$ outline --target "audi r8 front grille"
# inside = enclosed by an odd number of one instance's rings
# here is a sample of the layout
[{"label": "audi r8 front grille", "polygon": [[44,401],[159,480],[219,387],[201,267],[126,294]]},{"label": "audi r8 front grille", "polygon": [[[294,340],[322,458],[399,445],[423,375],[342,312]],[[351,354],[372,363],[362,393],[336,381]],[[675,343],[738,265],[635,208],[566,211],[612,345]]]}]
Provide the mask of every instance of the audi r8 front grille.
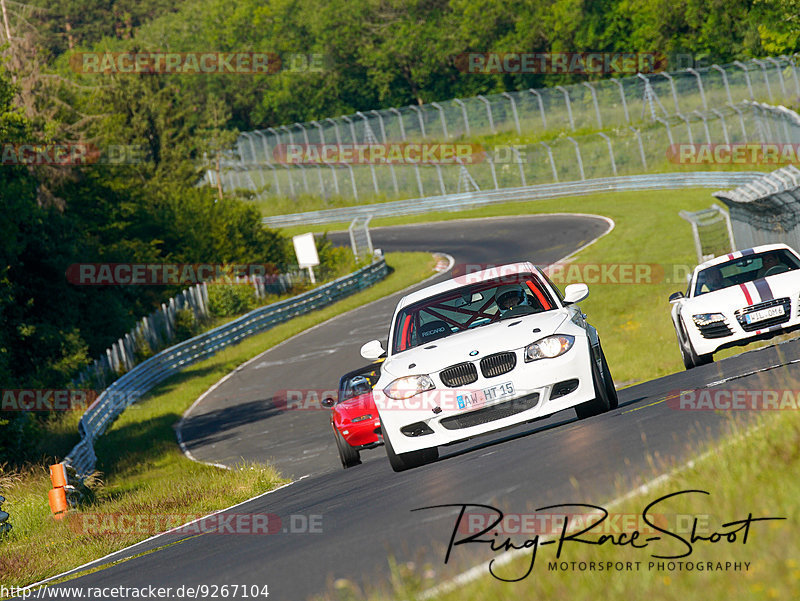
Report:
[{"label": "audi r8 front grille", "polygon": [[461,387],[475,382],[478,378],[477,370],[474,364],[470,362],[465,362],[446,368],[440,372],[440,379],[447,387]]},{"label": "audi r8 front grille", "polygon": [[503,402],[493,406],[484,408],[454,416],[443,418],[439,423],[446,429],[451,430],[467,428],[497,420],[511,416],[534,407],[538,404],[539,396],[538,392],[515,399]]},{"label": "audi r8 front grille", "polygon": [[483,358],[480,362],[481,371],[484,377],[488,378],[498,376],[509,372],[514,369],[517,360],[514,352],[501,352]]},{"label": "audi r8 front grille", "polygon": [[[735,311],[736,318],[743,330],[748,331],[754,331],[768,328],[772,326],[781,324],[787,321],[791,318],[790,308],[791,304],[790,298],[785,297],[777,299],[774,299],[755,304]],[[778,316],[747,324],[746,315],[757,311],[783,305],[783,314]]]},{"label": "audi r8 front grille", "polygon": [[732,335],[732,330],[726,321],[719,321],[704,325],[698,325],[698,328],[702,336],[707,339],[720,338]]}]

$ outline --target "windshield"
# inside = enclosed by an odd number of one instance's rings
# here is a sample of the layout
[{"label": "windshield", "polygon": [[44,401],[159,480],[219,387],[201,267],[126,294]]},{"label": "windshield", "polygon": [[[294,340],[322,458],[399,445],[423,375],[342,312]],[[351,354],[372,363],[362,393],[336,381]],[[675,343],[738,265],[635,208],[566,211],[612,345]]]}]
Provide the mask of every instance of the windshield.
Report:
[{"label": "windshield", "polygon": [[380,365],[376,365],[351,373],[343,377],[340,382],[340,388],[338,400],[340,403],[360,395],[370,392],[379,379],[380,373]]},{"label": "windshield", "polygon": [[531,273],[523,273],[469,285],[423,300],[407,307],[398,313],[393,327],[392,348],[393,354],[463,331],[505,319],[537,313],[557,308],[550,294],[537,276]]},{"label": "windshield", "polygon": [[785,249],[780,249],[746,256],[724,263],[706,268],[698,273],[694,290],[694,297],[710,292],[737,285],[800,268],[800,263],[794,254]]}]

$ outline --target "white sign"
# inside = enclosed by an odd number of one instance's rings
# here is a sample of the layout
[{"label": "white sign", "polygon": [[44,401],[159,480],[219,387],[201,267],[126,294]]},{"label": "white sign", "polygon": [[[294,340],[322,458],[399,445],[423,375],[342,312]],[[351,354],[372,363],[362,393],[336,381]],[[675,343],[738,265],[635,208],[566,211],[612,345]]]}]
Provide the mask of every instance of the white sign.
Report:
[{"label": "white sign", "polygon": [[316,266],[320,263],[312,232],[300,235],[294,236],[292,239],[299,267],[303,268]]},{"label": "white sign", "polygon": [[320,263],[313,235],[312,232],[295,236],[292,239],[299,267],[308,269],[311,282],[316,283],[312,267],[316,266]]}]

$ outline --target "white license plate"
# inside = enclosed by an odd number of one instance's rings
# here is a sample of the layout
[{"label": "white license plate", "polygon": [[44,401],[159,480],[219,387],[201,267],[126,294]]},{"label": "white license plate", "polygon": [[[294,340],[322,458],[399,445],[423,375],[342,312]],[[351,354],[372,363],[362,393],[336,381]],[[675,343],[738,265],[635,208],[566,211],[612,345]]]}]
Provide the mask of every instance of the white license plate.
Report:
[{"label": "white license plate", "polygon": [[456,395],[457,405],[459,409],[476,408],[495,400],[509,396],[514,394],[514,388],[512,382],[507,382],[481,390],[471,391]]},{"label": "white license plate", "polygon": [[773,318],[783,316],[785,313],[784,308],[781,304],[777,306],[749,313],[745,315],[745,320],[748,324]]}]

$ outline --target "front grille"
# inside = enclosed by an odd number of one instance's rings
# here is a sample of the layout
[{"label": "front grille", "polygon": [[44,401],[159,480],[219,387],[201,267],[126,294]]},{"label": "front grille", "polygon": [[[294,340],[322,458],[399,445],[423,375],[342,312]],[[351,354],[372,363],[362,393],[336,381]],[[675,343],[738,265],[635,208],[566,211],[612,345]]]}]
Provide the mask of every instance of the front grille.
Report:
[{"label": "front grille", "polygon": [[517,360],[514,352],[501,352],[483,358],[480,362],[481,372],[485,378],[495,377],[509,372],[514,369]]},{"label": "front grille", "polygon": [[698,328],[702,336],[707,339],[720,338],[732,335],[732,331],[726,321],[718,321],[706,325],[698,326]]},{"label": "front grille", "polygon": [[493,406],[480,409],[459,415],[443,418],[439,423],[445,428],[449,430],[453,430],[472,427],[478,425],[505,418],[535,407],[538,403],[539,397],[539,393],[535,393],[515,399],[503,402]]},{"label": "front grille", "polygon": [[478,375],[475,365],[470,362],[465,362],[446,368],[440,372],[440,379],[447,387],[459,387],[473,383],[478,379]]},{"label": "front grille", "polygon": [[[779,299],[774,299],[746,307],[735,312],[736,318],[743,330],[748,331],[752,331],[764,329],[786,322],[791,318],[790,307],[790,300],[787,296]],[[745,320],[745,315],[759,310],[782,305],[784,310],[784,314],[780,316],[769,319],[756,322],[748,325]]]}]

